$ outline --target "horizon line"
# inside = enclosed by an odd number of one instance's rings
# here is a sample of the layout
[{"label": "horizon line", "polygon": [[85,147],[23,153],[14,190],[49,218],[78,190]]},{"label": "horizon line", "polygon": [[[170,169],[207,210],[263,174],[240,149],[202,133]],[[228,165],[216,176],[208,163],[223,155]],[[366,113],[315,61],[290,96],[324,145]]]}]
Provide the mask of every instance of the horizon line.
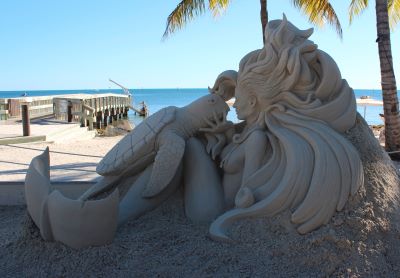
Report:
[{"label": "horizon line", "polygon": [[[81,88],[79,89],[36,89],[30,90],[32,89],[14,90],[0,90],[0,93],[5,92],[31,92],[52,91],[98,91],[103,90],[101,91],[108,90],[123,90],[119,88],[90,88],[92,89],[86,88]],[[208,89],[208,87],[196,87],[198,88],[190,87],[169,87],[161,88],[163,87],[150,88],[146,88],[142,87],[140,88],[128,88],[128,90],[181,90],[201,90]],[[354,90],[377,90],[382,91],[382,88],[351,88]]]}]

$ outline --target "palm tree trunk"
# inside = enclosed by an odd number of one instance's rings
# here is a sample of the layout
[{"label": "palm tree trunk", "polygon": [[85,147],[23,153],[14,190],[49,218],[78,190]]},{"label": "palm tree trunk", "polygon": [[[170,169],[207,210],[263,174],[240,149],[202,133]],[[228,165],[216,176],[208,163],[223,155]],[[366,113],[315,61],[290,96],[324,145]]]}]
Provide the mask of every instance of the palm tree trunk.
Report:
[{"label": "palm tree trunk", "polygon": [[267,4],[267,0],[260,0],[261,7],[260,14],[261,22],[262,26],[263,44],[265,44],[265,29],[268,22],[268,17]]},{"label": "palm tree trunk", "polygon": [[390,35],[390,31],[388,19],[388,5],[387,0],[376,0],[377,38],[379,52],[381,75],[381,81],[385,122],[385,147],[387,151],[396,151],[400,150],[400,127],[399,106],[397,94],[397,90],[392,58]]}]

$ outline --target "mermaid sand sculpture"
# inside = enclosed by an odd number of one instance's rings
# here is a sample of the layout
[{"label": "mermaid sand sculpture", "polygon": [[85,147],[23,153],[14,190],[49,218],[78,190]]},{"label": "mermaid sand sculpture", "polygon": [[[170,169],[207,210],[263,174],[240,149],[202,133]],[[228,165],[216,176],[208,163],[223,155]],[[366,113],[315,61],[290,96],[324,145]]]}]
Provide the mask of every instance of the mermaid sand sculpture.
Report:
[{"label": "mermaid sand sculpture", "polygon": [[[244,57],[240,63],[235,94],[236,98],[235,104],[238,114],[246,123],[245,130],[228,145],[222,153],[222,161],[225,161],[223,185],[229,210],[215,220],[210,227],[210,234],[214,239],[229,240],[224,231],[232,222],[242,218],[258,216],[271,216],[288,209],[292,212],[291,221],[302,235],[328,222],[336,211],[342,210],[349,196],[354,194],[363,182],[363,169],[359,155],[353,145],[340,134],[354,127],[356,116],[356,103],[353,91],[341,77],[338,67],[330,56],[317,48],[315,44],[308,39],[313,30],[300,30],[285,19],[269,22],[266,32],[266,42],[264,48],[250,53]],[[235,163],[241,159],[244,162],[240,171]],[[256,157],[257,162],[252,161],[251,156]],[[258,148],[257,153],[251,148]],[[242,177],[237,183],[238,176]]]},{"label": "mermaid sand sculpture", "polygon": [[[354,126],[356,118],[356,105],[353,91],[341,76],[337,65],[329,55],[318,49],[309,38],[313,30],[300,30],[284,18],[281,20],[269,21],[266,30],[266,42],[263,48],[249,53],[241,60],[238,71],[225,71],[218,77],[215,85],[204,99],[217,98],[217,102],[235,97],[234,107],[241,122],[236,126],[225,120],[226,110],[222,105],[212,112],[200,112],[207,117],[202,124],[196,125],[196,129],[205,132],[205,138],[193,137],[194,133],[190,132],[186,135],[162,135],[162,128],[169,125],[169,117],[157,128],[155,119],[148,128],[149,142],[158,142],[153,149],[133,135],[130,139],[123,139],[104,159],[98,166],[98,172],[108,175],[81,197],[80,202],[95,202],[86,200],[115,187],[128,189],[119,200],[117,222],[121,224],[130,219],[135,218],[156,207],[180,186],[184,187],[185,214],[194,222],[212,222],[209,232],[212,239],[230,241],[227,231],[230,224],[239,219],[258,216],[273,216],[285,210],[290,210],[292,223],[300,234],[307,233],[329,222],[336,211],[342,210],[348,199],[363,183],[363,169],[359,155],[354,147],[342,134]],[[170,153],[172,158],[171,164],[165,162]],[[116,214],[115,206],[108,211]],[[80,247],[90,245],[80,241]],[[162,153],[164,158],[157,159]]]}]

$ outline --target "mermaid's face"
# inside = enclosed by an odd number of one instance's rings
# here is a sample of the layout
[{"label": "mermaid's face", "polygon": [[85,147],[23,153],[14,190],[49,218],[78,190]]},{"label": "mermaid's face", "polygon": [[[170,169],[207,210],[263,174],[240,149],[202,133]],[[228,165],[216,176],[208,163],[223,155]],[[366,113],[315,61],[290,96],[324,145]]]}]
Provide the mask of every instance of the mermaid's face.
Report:
[{"label": "mermaid's face", "polygon": [[238,86],[237,86],[235,90],[235,101],[233,105],[236,111],[238,119],[243,120],[247,120],[256,113],[255,108],[255,104],[256,100],[254,96],[250,95]]}]

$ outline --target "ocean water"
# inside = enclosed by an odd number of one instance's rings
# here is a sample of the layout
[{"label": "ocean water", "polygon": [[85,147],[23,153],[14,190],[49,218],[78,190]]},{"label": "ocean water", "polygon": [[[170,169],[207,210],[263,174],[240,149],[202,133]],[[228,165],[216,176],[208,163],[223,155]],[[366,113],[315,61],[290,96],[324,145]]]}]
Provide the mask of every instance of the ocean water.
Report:
[{"label": "ocean water", "polygon": [[[138,107],[140,102],[144,101],[147,105],[151,114],[156,112],[161,109],[168,106],[173,106],[182,107],[202,96],[208,94],[208,89],[204,88],[196,89],[182,89],[133,89],[129,90],[133,93],[133,105]],[[104,89],[100,90],[56,90],[34,91],[0,91],[0,98],[10,98],[19,97],[25,93],[30,97],[39,96],[85,93],[93,94],[106,93],[123,93],[123,91],[119,89]],[[364,116],[365,111],[365,118],[369,124],[381,124],[383,123],[378,113],[383,113],[383,109],[382,106],[358,106],[357,109],[360,114]],[[355,89],[354,91],[357,98],[364,96],[369,96],[373,99],[382,100],[381,91],[379,90],[363,90]],[[134,115],[132,111],[130,111],[129,118],[132,123],[137,124],[142,120],[142,118]],[[234,109],[231,109],[228,115],[228,119],[236,122],[237,120]]]}]

